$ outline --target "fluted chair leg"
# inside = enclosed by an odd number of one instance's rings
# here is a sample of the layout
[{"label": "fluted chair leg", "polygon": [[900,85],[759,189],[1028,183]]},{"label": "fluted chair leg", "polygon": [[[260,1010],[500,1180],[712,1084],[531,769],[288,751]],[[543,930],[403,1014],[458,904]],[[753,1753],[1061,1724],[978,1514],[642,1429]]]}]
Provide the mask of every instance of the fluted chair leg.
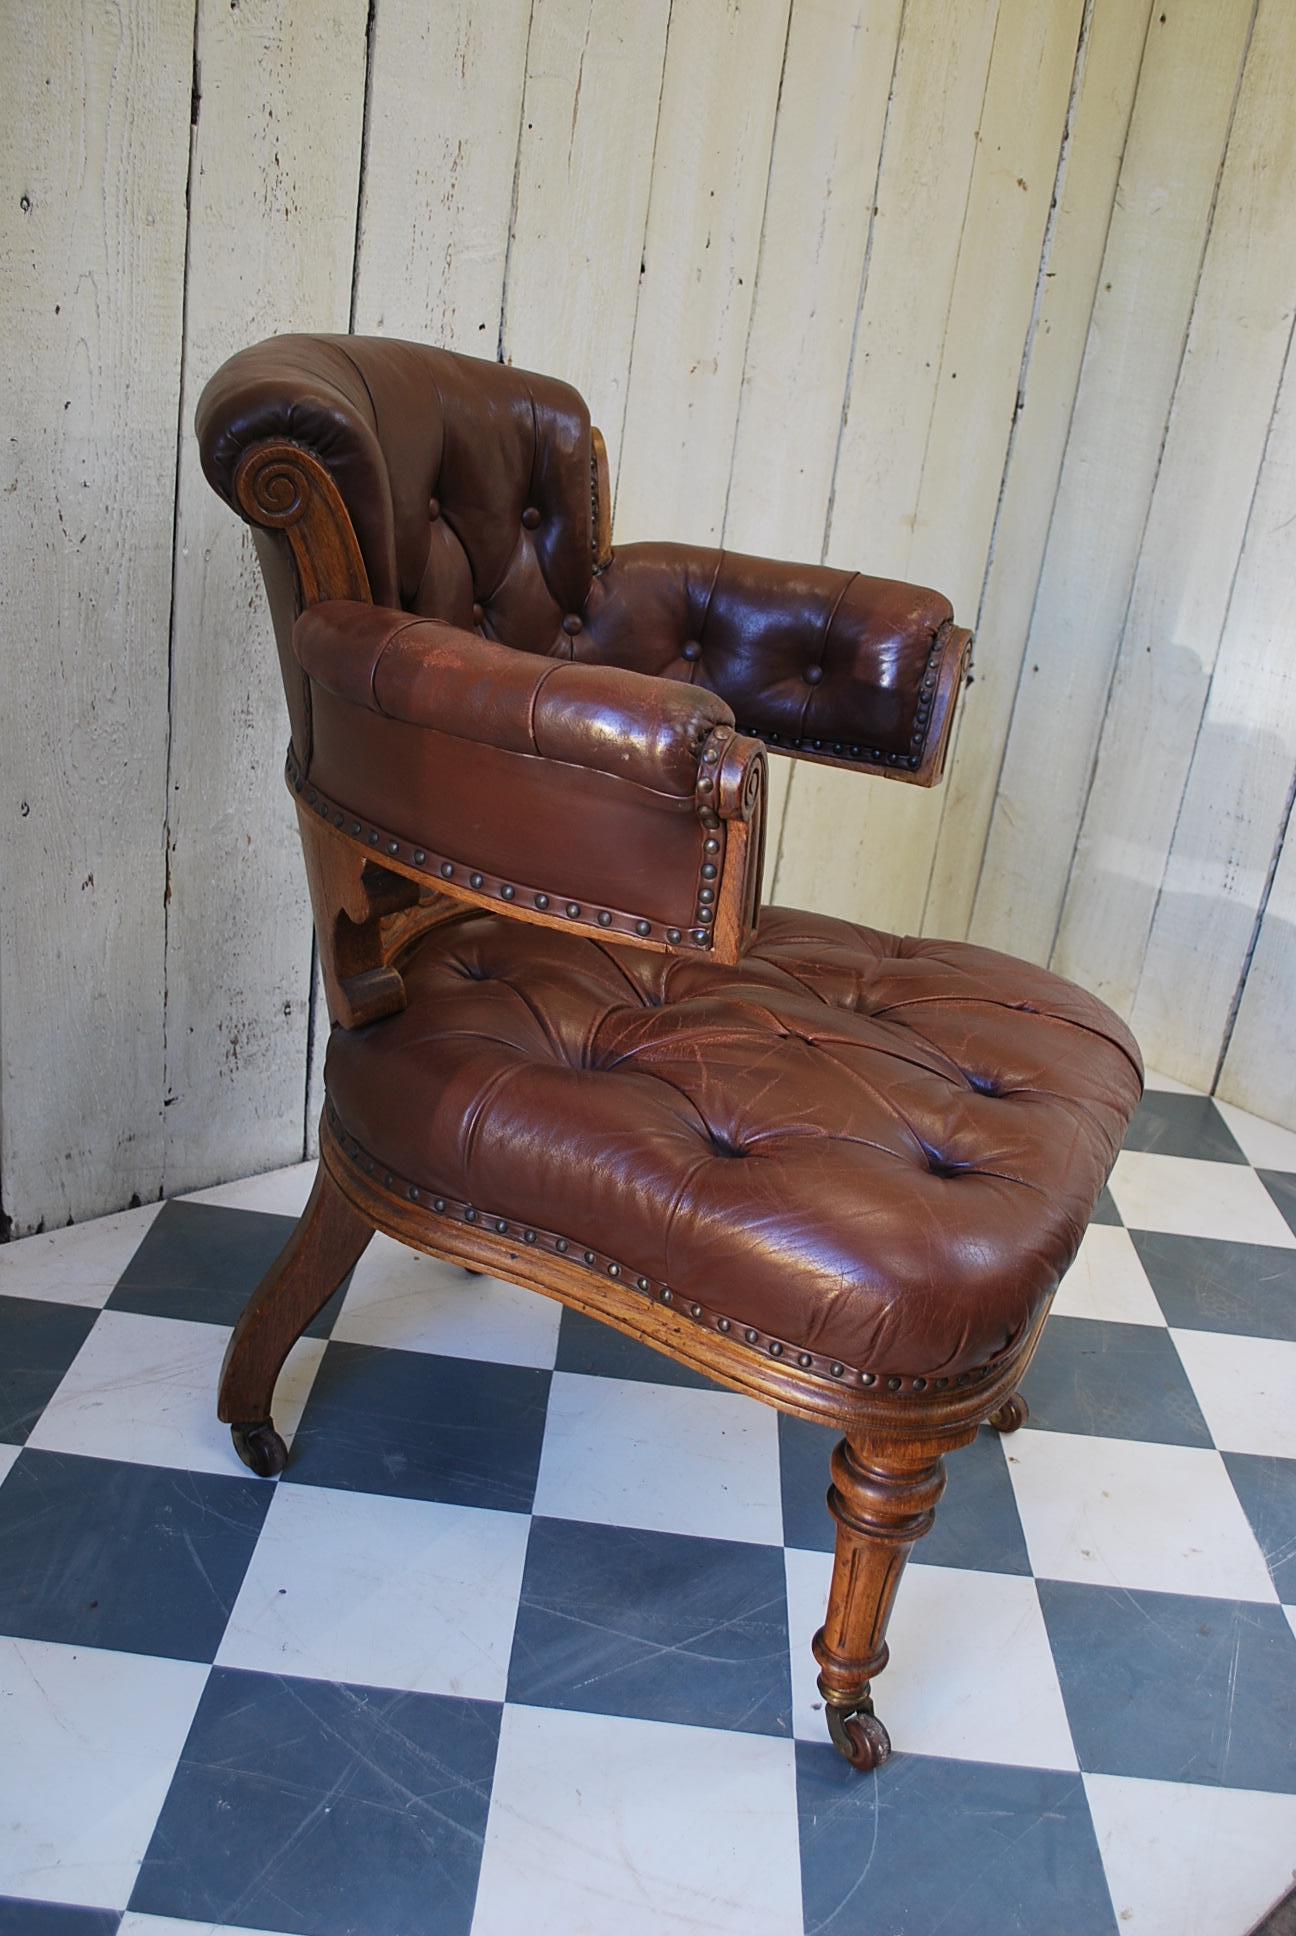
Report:
[{"label": "fluted chair leg", "polygon": [[321,1162],[309,1200],[287,1244],[252,1295],[231,1337],[222,1366],[217,1415],[229,1425],[237,1454],[258,1476],[274,1476],[286,1465],[287,1449],[270,1416],[274,1386],[287,1354],[360,1257],[375,1229],[353,1206]]},{"label": "fluted chair leg", "polygon": [[946,1481],[941,1458],[929,1444],[879,1449],[843,1439],[833,1454],[828,1502],[837,1524],[835,1558],[826,1621],[811,1643],[820,1668],[818,1687],[824,1698],[829,1732],[836,1747],[856,1767],[867,1771],[878,1767],[892,1751],[888,1732],[874,1713],[870,1682],[886,1665],[888,1654],[885,1633],[901,1576],[912,1545],[930,1529]]}]

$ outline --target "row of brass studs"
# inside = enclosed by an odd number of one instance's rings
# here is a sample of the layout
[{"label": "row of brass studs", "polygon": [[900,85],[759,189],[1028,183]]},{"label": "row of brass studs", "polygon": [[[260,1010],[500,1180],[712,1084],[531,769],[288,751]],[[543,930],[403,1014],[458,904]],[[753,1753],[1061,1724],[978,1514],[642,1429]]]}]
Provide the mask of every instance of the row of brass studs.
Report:
[{"label": "row of brass studs", "polygon": [[[348,817],[336,802],[303,780],[294,752],[290,747],[286,763],[287,783],[322,817],[338,829],[435,879],[450,882],[462,879],[474,893],[495,893],[505,902],[516,902],[520,890],[513,884],[400,841],[387,831]],[[616,926],[646,939],[654,936],[654,924],[646,918],[602,909],[591,917],[579,902],[552,899],[546,892],[525,890],[537,912],[561,912],[570,920],[592,921],[607,931]],[[713,946],[707,923],[687,932],[675,927],[659,929],[662,936],[671,947],[687,942],[701,950]],[[709,852],[718,851],[720,843],[709,836],[704,845]]]},{"label": "row of brass studs", "polygon": [[919,1395],[928,1390],[961,1389],[985,1379],[995,1367],[990,1364],[949,1377],[884,1376],[798,1348],[749,1326],[742,1326],[697,1301],[676,1300],[671,1287],[637,1274],[604,1254],[537,1227],[518,1224],[446,1195],[433,1193],[381,1167],[343,1127],[330,1100],[326,1115],[341,1148],[369,1178],[380,1174],[384,1189],[402,1193],[409,1202],[428,1205],[436,1215],[457,1218],[489,1238],[518,1237],[526,1247],[537,1247],[601,1272],[730,1339],[778,1360],[783,1358],[818,1377],[894,1394]]},{"label": "row of brass studs", "polygon": [[717,891],[718,865],[716,858],[721,849],[720,835],[721,819],[714,809],[715,773],[728,741],[733,737],[733,729],[721,725],[710,731],[703,745],[695,794],[699,821],[704,831],[703,855],[699,870],[694,919],[697,925],[690,937],[696,942],[711,946],[710,929],[715,919]]}]

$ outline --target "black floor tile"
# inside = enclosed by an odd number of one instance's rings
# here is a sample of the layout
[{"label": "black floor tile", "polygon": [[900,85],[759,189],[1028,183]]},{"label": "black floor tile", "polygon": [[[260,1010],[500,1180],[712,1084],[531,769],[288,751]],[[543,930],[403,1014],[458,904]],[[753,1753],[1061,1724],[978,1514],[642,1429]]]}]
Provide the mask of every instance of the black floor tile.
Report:
[{"label": "black floor tile", "polygon": [[645,1344],[588,1315],[564,1307],[561,1320],[555,1368],[562,1371],[715,1391],[719,1388],[714,1381],[690,1367],[674,1361]]},{"label": "black floor tile", "polygon": [[328,1345],[294,1441],[285,1481],[528,1513],[532,1505],[544,1431],[550,1376],[549,1371],[336,1342]]},{"label": "black floor tile", "polygon": [[262,1526],[273,1489],[251,1478],[225,1477],[28,1449],[21,1453],[0,1489],[0,1631],[9,1635],[198,1661],[213,1660]]},{"label": "black floor tile", "polygon": [[828,1745],[798,1744],[796,1751],[805,1928],[815,1936],[999,1936],[1115,1936],[1119,1926],[1114,1916],[1083,1785],[1078,1774],[906,1755],[895,1755],[876,1776],[860,1777]]},{"label": "black floor tile", "polygon": [[1280,1602],[1296,1606],[1296,1460],[1230,1452],[1222,1454],[1225,1466],[1265,1558]]},{"label": "black floor tile", "polygon": [[24,1443],[98,1318],[98,1310],[6,1295],[0,1298],[0,1442]]},{"label": "black floor tile", "polygon": [[1123,1145],[1130,1150],[1204,1160],[1243,1163],[1247,1160],[1213,1101],[1207,1096],[1148,1090],[1133,1117]]},{"label": "black floor tile", "polygon": [[493,1704],[216,1669],[206,1687],[132,1895],[130,1908],[155,1914],[316,1936],[465,1936],[471,1923],[498,1738],[499,1709]]},{"label": "black floor tile", "polygon": [[791,1734],[791,1705],[785,1574],[782,1548],[538,1517],[532,1524],[509,1675],[508,1698],[519,1703],[759,1733]]},{"label": "black floor tile", "polygon": [[[283,1249],[297,1224],[291,1217],[178,1199],[164,1203],[107,1301],[107,1308],[233,1326],[256,1286]],[[349,1281],[349,1275],[308,1328],[307,1336],[328,1337]]]},{"label": "black floor tile", "polygon": [[1160,1594],[1039,1580],[1038,1589],[1077,1755],[1084,1771],[1296,1794],[1296,1640],[1279,1606],[1173,1594]]},{"label": "black floor tile", "polygon": [[1168,1233],[1134,1232],[1131,1239],[1169,1326],[1296,1341],[1296,1250],[1226,1240],[1190,1238]]},{"label": "black floor tile", "polygon": [[1161,1443],[1209,1447],[1213,1442],[1196,1398],[1168,1331],[1163,1328],[1057,1315],[1049,1320],[1023,1384],[1033,1428]]},{"label": "black floor tile", "polygon": [[0,1936],[115,1936],[121,1920],[121,1911],[0,1896]]}]

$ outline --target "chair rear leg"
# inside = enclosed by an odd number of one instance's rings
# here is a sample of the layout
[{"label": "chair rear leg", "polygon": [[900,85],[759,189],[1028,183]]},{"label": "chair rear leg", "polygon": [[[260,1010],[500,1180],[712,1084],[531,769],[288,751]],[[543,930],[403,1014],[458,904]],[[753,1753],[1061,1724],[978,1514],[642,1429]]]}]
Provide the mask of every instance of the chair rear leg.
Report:
[{"label": "chair rear leg", "polygon": [[259,1476],[272,1477],[286,1465],[287,1447],[271,1421],[271,1403],[276,1380],[290,1350],[362,1254],[373,1234],[373,1226],[354,1208],[321,1161],[309,1200],[286,1246],[250,1298],[231,1337],[221,1371],[217,1416],[229,1425],[237,1456]]}]

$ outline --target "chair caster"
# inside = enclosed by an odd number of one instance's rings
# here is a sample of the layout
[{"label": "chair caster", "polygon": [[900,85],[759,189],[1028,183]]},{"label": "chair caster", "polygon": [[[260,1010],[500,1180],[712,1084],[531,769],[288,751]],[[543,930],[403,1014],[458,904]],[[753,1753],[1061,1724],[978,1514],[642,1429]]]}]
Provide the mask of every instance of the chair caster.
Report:
[{"label": "chair caster", "polygon": [[230,1429],[233,1446],[240,1460],[258,1476],[265,1478],[275,1477],[283,1471],[287,1462],[287,1447],[269,1419],[259,1423],[248,1425],[233,1424]]},{"label": "chair caster", "polygon": [[993,1429],[1002,1434],[1014,1432],[1027,1422],[1030,1416],[1028,1404],[1024,1396],[1019,1391],[1006,1400],[990,1417],[988,1421]]},{"label": "chair caster", "polygon": [[871,1699],[866,1697],[853,1707],[842,1707],[826,1702],[826,1715],[829,1733],[834,1745],[853,1768],[865,1773],[875,1771],[891,1755],[891,1741],[887,1730],[873,1712]]}]

